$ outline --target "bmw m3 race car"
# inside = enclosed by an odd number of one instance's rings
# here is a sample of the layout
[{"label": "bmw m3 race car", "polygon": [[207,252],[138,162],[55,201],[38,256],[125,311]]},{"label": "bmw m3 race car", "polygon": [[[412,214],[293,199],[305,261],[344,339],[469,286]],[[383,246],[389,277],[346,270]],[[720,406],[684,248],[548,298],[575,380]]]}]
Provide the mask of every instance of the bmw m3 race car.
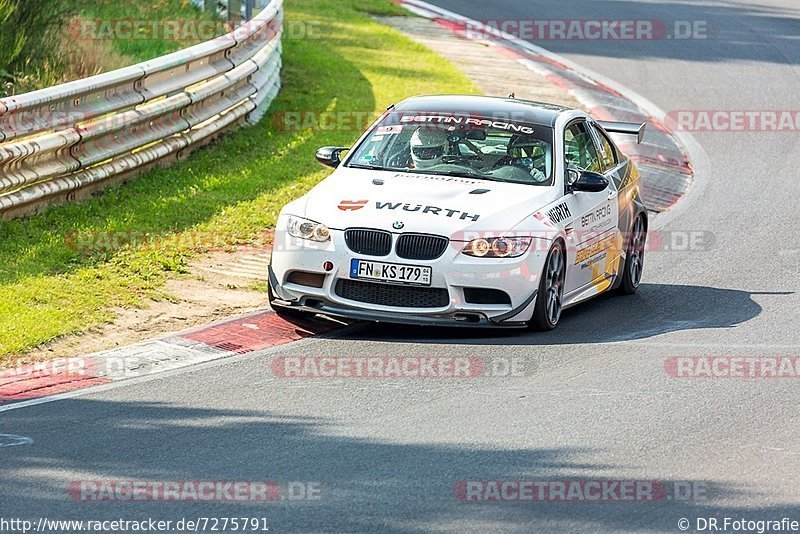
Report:
[{"label": "bmw m3 race car", "polygon": [[564,309],[604,292],[635,293],[641,281],[648,221],[647,211],[640,197],[639,175],[634,163],[620,151],[608,133],[643,136],[644,124],[598,122],[582,111],[522,100],[474,96],[428,96],[411,98],[389,108],[351,148],[325,147],[316,152],[318,161],[337,170],[307,194],[285,206],[279,215],[269,273],[269,299],[275,311],[285,317],[311,313],[365,320],[427,325],[555,328]]}]

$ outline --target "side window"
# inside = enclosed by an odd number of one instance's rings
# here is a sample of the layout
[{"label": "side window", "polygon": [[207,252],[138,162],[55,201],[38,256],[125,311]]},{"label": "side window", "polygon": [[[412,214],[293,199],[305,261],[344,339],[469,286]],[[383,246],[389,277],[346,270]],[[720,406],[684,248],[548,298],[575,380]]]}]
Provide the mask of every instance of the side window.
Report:
[{"label": "side window", "polygon": [[616,151],[605,133],[597,128],[593,124],[592,129],[599,144],[599,155],[603,171],[601,172],[605,172],[616,166],[618,164]]},{"label": "side window", "polygon": [[567,166],[572,168],[602,173],[603,169],[593,138],[587,128],[587,124],[582,121],[573,124],[566,129],[565,134],[565,147]]}]

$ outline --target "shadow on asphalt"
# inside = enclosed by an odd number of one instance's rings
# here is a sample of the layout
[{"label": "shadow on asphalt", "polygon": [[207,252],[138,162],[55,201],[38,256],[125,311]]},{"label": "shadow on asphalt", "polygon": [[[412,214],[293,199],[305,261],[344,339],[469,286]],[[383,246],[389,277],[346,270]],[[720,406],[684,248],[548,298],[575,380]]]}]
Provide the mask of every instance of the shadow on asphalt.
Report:
[{"label": "shadow on asphalt", "polygon": [[[596,450],[573,448],[516,449],[489,445],[462,447],[453,445],[413,444],[366,439],[336,434],[337,422],[318,418],[289,417],[258,410],[191,408],[172,404],[108,401],[79,398],[2,414],[2,431],[23,430],[34,440],[31,445],[0,449],[0,499],[3,517],[82,519],[177,519],[181,517],[269,516],[270,530],[300,532],[413,532],[452,528],[455,524],[472,531],[491,524],[490,531],[566,531],[565,525],[598,531],[675,531],[679,518],[722,517],[769,519],[800,516],[800,504],[775,507],[741,507],[724,504],[749,490],[715,480],[684,480],[701,485],[705,492],[703,499],[680,500],[664,498],[656,502],[588,502],[461,503],[456,497],[454,486],[462,480],[578,480],[611,481],[628,479],[631,466],[595,464],[588,459]],[[254,503],[75,502],[67,494],[68,483],[77,480],[220,480],[233,481],[320,482],[322,490],[319,500]],[[654,474],[646,479],[673,483]]]},{"label": "shadow on asphalt", "polygon": [[578,305],[564,312],[557,329],[551,332],[536,332],[521,330],[451,328],[361,323],[337,333],[337,338],[415,343],[444,343],[480,345],[547,345],[599,343],[642,339],[670,332],[701,329],[728,328],[744,323],[758,316],[763,308],[751,298],[759,294],[788,295],[793,293],[768,293],[683,285],[643,284],[635,295],[625,297],[610,295],[604,295]]}]

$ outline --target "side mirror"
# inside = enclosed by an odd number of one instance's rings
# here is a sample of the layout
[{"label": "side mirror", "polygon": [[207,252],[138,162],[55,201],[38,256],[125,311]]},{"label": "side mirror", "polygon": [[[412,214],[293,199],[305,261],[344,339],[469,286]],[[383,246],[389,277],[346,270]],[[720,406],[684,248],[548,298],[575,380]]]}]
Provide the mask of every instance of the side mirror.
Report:
[{"label": "side mirror", "polygon": [[[609,185],[609,180],[599,173],[589,171],[583,171],[578,178],[574,181],[570,187],[570,191],[597,192],[604,191]],[[578,172],[571,169],[567,172]]]},{"label": "side mirror", "polygon": [[329,146],[327,147],[323,147],[318,149],[315,155],[318,162],[328,167],[337,168],[341,162],[340,156],[343,151],[349,150],[349,147],[333,147]]}]

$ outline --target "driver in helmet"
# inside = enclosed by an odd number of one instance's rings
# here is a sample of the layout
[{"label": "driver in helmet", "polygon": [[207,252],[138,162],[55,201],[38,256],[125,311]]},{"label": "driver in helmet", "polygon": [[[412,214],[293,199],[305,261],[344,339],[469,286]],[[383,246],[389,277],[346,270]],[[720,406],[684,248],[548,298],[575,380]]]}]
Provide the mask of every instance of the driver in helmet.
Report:
[{"label": "driver in helmet", "polygon": [[433,167],[442,163],[449,146],[448,133],[445,131],[422,127],[420,127],[413,133],[410,144],[412,160],[416,169],[427,169]]}]

